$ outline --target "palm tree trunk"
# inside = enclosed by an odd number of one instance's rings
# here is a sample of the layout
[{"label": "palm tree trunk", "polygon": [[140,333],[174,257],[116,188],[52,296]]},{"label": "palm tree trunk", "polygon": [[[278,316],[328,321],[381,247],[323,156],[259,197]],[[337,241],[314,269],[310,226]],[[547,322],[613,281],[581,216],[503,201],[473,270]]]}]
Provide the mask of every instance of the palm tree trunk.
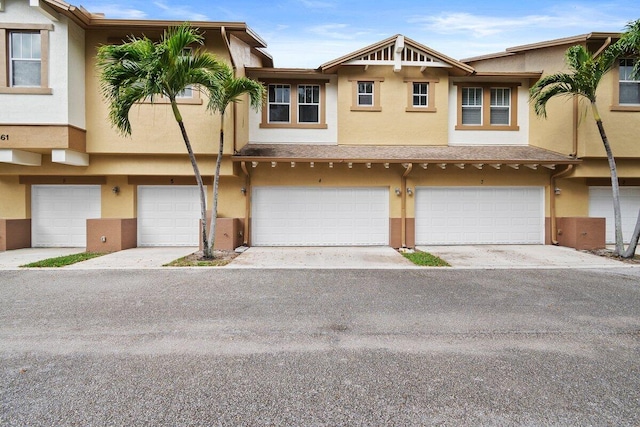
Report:
[{"label": "palm tree trunk", "polygon": [[624,247],[622,231],[621,216],[620,202],[619,185],[615,160],[605,132],[603,124],[596,105],[594,101],[591,102],[593,115],[597,125],[606,153],[610,169],[612,189],[614,213],[615,235],[615,255],[620,256],[624,254]]},{"label": "palm tree trunk", "polygon": [[182,135],[194,172],[200,195],[201,215],[200,221],[202,237],[203,253],[204,258],[212,258],[212,253],[211,253],[207,237],[206,220],[206,196],[203,182],[192,147],[191,146],[187,133],[175,100],[171,100],[172,109],[177,122],[178,122]]},{"label": "palm tree trunk", "polygon": [[640,238],[640,209],[638,215],[635,228],[630,241],[629,245],[626,250],[622,256],[624,258],[632,258],[635,256],[635,252]]},{"label": "palm tree trunk", "polygon": [[223,154],[224,140],[224,111],[221,114],[221,122],[219,142],[219,148],[216,163],[215,175],[214,176],[213,191],[212,212],[210,228],[209,243],[211,247],[211,251],[212,253],[215,239],[216,222],[217,218],[218,197],[218,193],[220,174],[221,163]]}]

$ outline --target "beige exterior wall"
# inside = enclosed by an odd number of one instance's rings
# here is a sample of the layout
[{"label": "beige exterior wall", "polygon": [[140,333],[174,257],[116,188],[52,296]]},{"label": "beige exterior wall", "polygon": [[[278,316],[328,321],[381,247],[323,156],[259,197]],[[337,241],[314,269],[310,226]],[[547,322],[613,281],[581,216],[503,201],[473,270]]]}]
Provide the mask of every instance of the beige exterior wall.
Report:
[{"label": "beige exterior wall", "polygon": [[[370,66],[365,72],[362,66],[344,66],[339,70],[338,89],[338,114],[339,118],[338,135],[338,143],[346,145],[447,145],[448,103],[448,91],[449,83],[446,69],[428,69],[422,74],[417,67],[404,67],[400,72],[394,73],[392,66]],[[409,112],[405,111],[408,106],[408,84],[404,79],[431,79],[438,79],[437,83],[430,83],[430,90],[435,90],[435,104],[436,112]],[[353,104],[353,86],[357,80],[365,81],[376,78],[385,79],[379,84],[380,92],[373,95],[380,97],[381,111],[350,111]]]},{"label": "beige exterior wall", "polygon": [[17,219],[30,218],[30,186],[26,185],[20,184],[19,177],[15,176],[4,176],[0,175],[0,193],[2,202],[0,204],[0,218],[13,219]]},{"label": "beige exterior wall", "polygon": [[[182,154],[187,152],[178,126],[169,105],[165,103],[143,103],[133,107],[129,115],[132,125],[132,136],[122,137],[111,125],[108,119],[108,107],[101,94],[95,63],[96,47],[102,44],[114,43],[118,40],[126,38],[127,32],[123,29],[119,35],[104,31],[88,31],[86,44],[87,72],[86,84],[87,100],[87,128],[91,130],[87,134],[87,153],[107,153],[140,154],[145,153]],[[188,134],[195,153],[208,154],[216,153],[219,139],[220,117],[206,110],[206,98],[200,103],[181,103],[179,107]],[[206,49],[229,63],[229,56],[220,34],[209,31],[205,42]],[[225,154],[232,154],[233,120],[227,120],[225,130],[229,137],[229,143],[225,147]],[[149,30],[146,34],[149,38],[160,37]]]}]

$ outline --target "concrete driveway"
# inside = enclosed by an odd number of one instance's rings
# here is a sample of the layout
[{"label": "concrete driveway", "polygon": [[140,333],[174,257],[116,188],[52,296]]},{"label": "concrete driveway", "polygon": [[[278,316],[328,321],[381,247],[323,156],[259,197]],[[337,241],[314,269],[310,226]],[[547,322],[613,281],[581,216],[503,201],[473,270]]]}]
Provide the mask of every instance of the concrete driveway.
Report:
[{"label": "concrete driveway", "polygon": [[[629,264],[579,251],[569,248],[544,245],[474,245],[470,246],[419,246],[417,249],[437,255],[447,261],[453,268],[488,269],[515,268],[596,268],[629,267]],[[423,268],[414,265],[394,249],[389,247],[251,247],[223,268],[234,269],[258,268],[263,269],[283,268],[334,269],[410,269]],[[160,268],[167,263],[197,251],[196,247],[147,247],[129,249],[113,253],[65,267],[65,269],[137,269]],[[82,252],[85,248],[28,248],[0,252],[0,269],[19,269],[21,265],[48,258]]]},{"label": "concrete driveway", "polygon": [[378,247],[251,247],[232,261],[226,268],[287,268],[338,269],[342,268],[351,269],[404,269],[419,268],[405,258],[392,247]]},{"label": "concrete driveway", "polygon": [[546,245],[460,245],[458,246],[420,246],[416,249],[433,254],[447,261],[452,267],[463,268],[483,268],[487,269],[502,268],[596,268],[627,267],[631,265],[616,260],[607,258],[565,247]]}]

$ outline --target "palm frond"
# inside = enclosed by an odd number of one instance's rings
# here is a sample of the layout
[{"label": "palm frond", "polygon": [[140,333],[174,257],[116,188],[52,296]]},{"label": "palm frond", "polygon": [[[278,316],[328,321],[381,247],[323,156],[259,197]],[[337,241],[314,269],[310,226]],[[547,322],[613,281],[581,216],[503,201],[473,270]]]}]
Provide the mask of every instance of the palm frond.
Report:
[{"label": "palm frond", "polygon": [[230,67],[226,66],[218,72],[216,76],[219,82],[220,90],[211,93],[210,95],[208,107],[215,112],[224,113],[229,104],[239,102],[244,94],[249,95],[250,106],[257,110],[261,107],[265,93],[265,88],[261,83],[249,78],[243,77],[235,78]]}]

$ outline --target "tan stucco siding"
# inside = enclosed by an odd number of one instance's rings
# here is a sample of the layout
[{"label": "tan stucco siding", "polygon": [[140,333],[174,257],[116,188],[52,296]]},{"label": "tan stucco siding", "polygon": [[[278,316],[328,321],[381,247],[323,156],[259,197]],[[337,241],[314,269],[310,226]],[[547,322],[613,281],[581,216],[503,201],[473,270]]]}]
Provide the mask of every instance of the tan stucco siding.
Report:
[{"label": "tan stucco siding", "polygon": [[29,218],[30,214],[30,186],[19,183],[19,177],[15,176],[0,176],[0,193],[1,197],[0,210],[0,218],[13,219]]},{"label": "tan stucco siding", "polygon": [[[102,96],[95,64],[96,46],[116,41],[109,32],[87,32],[86,54],[87,64],[86,90],[87,94],[87,130],[87,153],[121,153],[134,154],[147,153],[180,154],[187,152],[178,125],[168,104],[154,104],[144,103],[132,107],[129,117],[132,125],[132,136],[122,137],[111,125],[108,118],[108,106]],[[206,110],[206,100],[203,96],[201,104],[180,104],[179,108],[185,124],[194,152],[209,154],[217,152],[219,136],[220,118]],[[209,34],[205,44],[206,48],[229,63],[228,53],[223,46],[221,36]],[[232,153],[233,131],[233,120],[228,120],[225,127],[229,142],[225,146],[225,153]]]},{"label": "tan stucco siding", "polygon": [[[340,71],[338,83],[338,112],[340,119],[338,133],[338,143],[352,145],[447,145],[448,77],[446,71],[438,69],[427,69],[424,73],[420,73],[418,68],[405,67],[399,73],[394,73],[391,66],[372,66],[365,71],[359,66],[343,67]],[[436,112],[406,112],[409,100],[407,79],[424,79],[426,78],[438,79],[438,83],[430,83],[430,90],[435,90],[435,104]],[[373,78],[383,78],[379,85],[380,91],[373,96],[379,96],[381,111],[350,111],[353,104],[353,86],[357,80],[366,81]]]}]

